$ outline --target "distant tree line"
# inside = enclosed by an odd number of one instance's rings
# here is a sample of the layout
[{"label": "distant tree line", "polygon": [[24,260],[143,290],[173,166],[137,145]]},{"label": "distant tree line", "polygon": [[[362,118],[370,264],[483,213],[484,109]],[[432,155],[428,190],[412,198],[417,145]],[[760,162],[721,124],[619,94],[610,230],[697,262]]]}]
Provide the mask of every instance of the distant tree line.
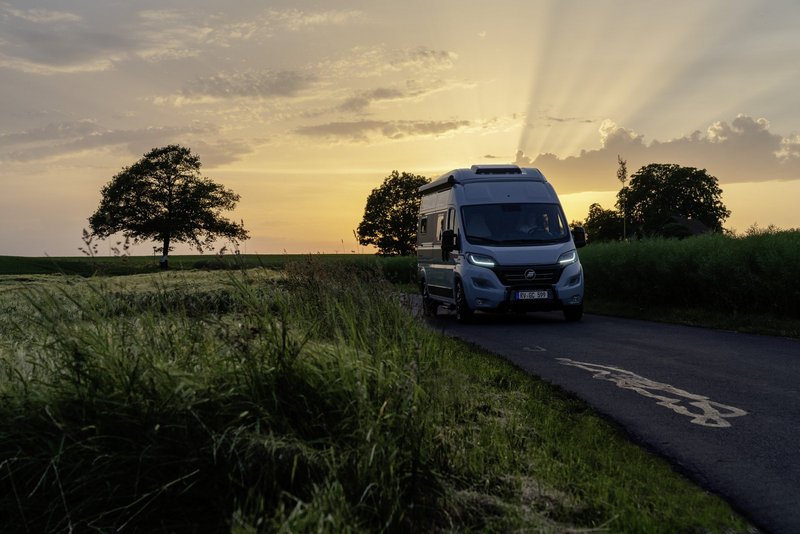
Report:
[{"label": "distant tree line", "polygon": [[[617,195],[616,209],[605,209],[598,203],[591,204],[585,222],[575,221],[573,225],[584,226],[591,241],[614,241],[632,237],[659,236],[680,238],[705,232],[721,232],[723,223],[731,213],[722,202],[718,181],[705,170],[671,164],[650,164],[642,167],[628,179],[626,161],[618,157],[619,168],[616,175],[622,185]],[[355,232],[360,244],[376,246],[380,255],[408,255],[414,253],[416,244],[416,227],[420,200],[419,187],[430,181],[427,177],[394,170],[368,196],[363,218]]]},{"label": "distant tree line", "polygon": [[[243,225],[224,218],[220,212],[233,210],[240,198],[236,193],[200,175],[200,159],[186,147],[171,145],[151,150],[130,167],[125,167],[102,189],[100,206],[89,219],[90,231],[84,230],[84,241],[92,254],[91,238],[105,238],[120,231],[128,241],[156,240],[162,244],[162,267],[166,268],[172,242],[192,243],[200,251],[208,249],[217,237],[224,237],[236,242],[247,239],[248,234]],[[671,164],[650,164],[641,168],[628,179],[626,161],[619,157],[617,176],[622,185],[617,195],[616,210],[605,209],[598,203],[591,204],[586,220],[582,223],[592,241],[605,241],[647,236],[683,237],[707,231],[721,232],[723,223],[731,213],[722,202],[717,179],[703,170]],[[414,253],[416,242],[416,226],[420,200],[419,187],[429,182],[427,177],[395,170],[368,196],[363,218],[356,232],[359,244],[376,246],[380,255],[408,255]]]},{"label": "distant tree line", "polygon": [[618,158],[620,166],[617,176],[623,184],[617,195],[616,209],[605,209],[598,203],[593,203],[583,224],[591,241],[609,241],[635,237],[657,236],[682,238],[706,232],[723,232],[723,222],[731,215],[721,200],[722,192],[715,177],[710,175],[706,170],[680,166],[676,164],[650,164],[643,167],[631,176],[629,183],[625,184],[627,178],[626,161]]}]

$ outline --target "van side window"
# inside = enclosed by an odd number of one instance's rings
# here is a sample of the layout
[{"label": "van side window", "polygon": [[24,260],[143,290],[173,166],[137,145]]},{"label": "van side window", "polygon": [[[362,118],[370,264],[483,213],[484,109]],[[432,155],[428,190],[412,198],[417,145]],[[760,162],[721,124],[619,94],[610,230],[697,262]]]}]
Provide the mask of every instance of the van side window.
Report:
[{"label": "van side window", "polygon": [[436,243],[441,242],[443,230],[445,229],[445,225],[446,213],[438,213],[437,216],[437,224],[436,226],[437,230],[436,239]]},{"label": "van side window", "polygon": [[454,230],[455,228],[455,209],[451,207],[448,211],[447,218],[447,229]]},{"label": "van side window", "polygon": [[420,219],[419,230],[418,234],[423,235],[427,234],[427,217],[425,217]]}]

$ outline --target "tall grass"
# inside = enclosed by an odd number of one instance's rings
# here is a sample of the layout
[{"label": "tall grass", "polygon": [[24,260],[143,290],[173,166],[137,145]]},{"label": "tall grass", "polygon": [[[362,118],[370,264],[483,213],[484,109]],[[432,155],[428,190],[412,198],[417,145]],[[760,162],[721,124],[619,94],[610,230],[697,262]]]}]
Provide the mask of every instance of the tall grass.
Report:
[{"label": "tall grass", "polygon": [[0,329],[0,529],[4,532],[258,532],[561,531],[572,528],[607,527],[614,531],[657,532],[743,528],[743,524],[721,501],[694,489],[646,453],[631,446],[580,405],[507,365],[436,334],[417,321],[379,271],[307,260],[290,266],[281,277],[262,270],[194,276],[154,274],[149,285],[136,278],[77,281],[28,291],[25,300],[3,292],[0,305],[12,317]]},{"label": "tall grass", "polygon": [[632,309],[650,307],[694,308],[735,317],[750,314],[763,314],[779,319],[800,320],[800,279],[797,275],[797,267],[800,263],[800,231],[771,231],[740,237],[705,235],[682,240],[652,239],[622,243],[597,243],[580,250],[587,280],[587,301],[600,300],[627,303]]}]

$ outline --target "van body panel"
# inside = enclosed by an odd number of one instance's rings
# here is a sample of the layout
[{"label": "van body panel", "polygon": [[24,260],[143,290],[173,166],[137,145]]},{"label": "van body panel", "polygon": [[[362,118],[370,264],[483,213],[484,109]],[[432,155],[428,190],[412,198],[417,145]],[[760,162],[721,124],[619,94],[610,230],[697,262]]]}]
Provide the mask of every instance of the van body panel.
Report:
[{"label": "van body panel", "polygon": [[421,187],[421,197],[417,245],[418,275],[423,295],[430,301],[451,306],[457,303],[456,287],[460,284],[468,310],[499,311],[564,310],[566,318],[579,318],[582,311],[584,288],[583,274],[575,244],[564,213],[554,188],[537,169],[504,165],[500,166],[474,166],[469,169],[456,169]]}]

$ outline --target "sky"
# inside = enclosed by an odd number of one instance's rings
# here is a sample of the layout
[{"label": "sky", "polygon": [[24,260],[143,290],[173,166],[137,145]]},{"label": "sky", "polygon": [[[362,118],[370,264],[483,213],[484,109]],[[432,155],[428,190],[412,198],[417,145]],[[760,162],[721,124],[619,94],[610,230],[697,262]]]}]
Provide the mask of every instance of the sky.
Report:
[{"label": "sky", "polygon": [[[724,227],[742,232],[753,225],[800,228],[800,4],[794,0],[656,0],[405,0],[401,1],[111,0],[0,0],[0,256],[81,256],[82,232],[100,201],[100,188],[154,147],[177,144],[189,147],[201,158],[203,175],[237,192],[242,200],[228,218],[243,221],[251,236],[239,249],[250,254],[372,252],[353,237],[370,192],[395,170],[434,177],[455,168],[488,163],[516,163],[540,168],[561,197],[568,220],[584,219],[593,201],[612,209],[620,184],[616,176],[618,155],[627,161],[629,175],[648,163],[672,163],[705,169],[719,180],[724,204],[733,212]],[[131,249],[135,254],[153,254],[153,242]],[[116,237],[100,244],[99,254],[110,254]],[[178,245],[174,253],[191,253],[190,247]]]}]

